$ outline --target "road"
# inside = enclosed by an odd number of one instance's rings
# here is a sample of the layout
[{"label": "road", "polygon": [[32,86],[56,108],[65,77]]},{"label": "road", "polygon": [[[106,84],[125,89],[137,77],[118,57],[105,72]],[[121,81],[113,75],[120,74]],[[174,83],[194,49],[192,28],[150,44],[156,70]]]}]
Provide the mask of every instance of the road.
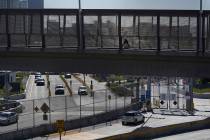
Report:
[{"label": "road", "polygon": [[206,130],[195,131],[187,133],[186,133],[175,135],[170,136],[156,139],[153,140],[209,140],[210,138],[210,133],[209,135],[210,129],[204,129]]},{"label": "road", "polygon": [[[18,101],[24,106],[23,114],[22,112],[19,116],[18,123],[7,126],[1,126],[0,133],[2,133],[13,130],[25,128],[47,123],[52,123],[59,119],[66,120],[70,120],[74,119],[79,118],[80,114],[80,97],[77,93],[78,87],[82,85],[79,81],[72,77],[72,84],[73,96],[71,97],[66,87],[65,88],[65,95],[59,96],[55,95],[55,85],[60,84],[64,85],[64,84],[59,75],[49,75],[51,95],[49,99],[49,93],[46,82],[44,86],[37,86],[34,82],[34,75],[30,75],[28,80],[26,92],[26,99]],[[97,82],[94,87],[96,91],[94,96],[95,102],[94,107],[95,105],[95,111],[93,111],[93,97],[87,96],[81,96],[82,105],[81,108],[81,117],[87,116],[103,112],[109,111],[109,109],[116,109],[116,107],[123,107],[124,105],[122,98],[113,98],[110,102],[110,108],[109,105],[109,100],[106,101],[106,93],[113,95],[110,91],[102,90],[102,88],[105,88],[105,84],[102,85]],[[43,112],[41,111],[41,107],[45,102],[50,108],[51,112],[47,114],[49,119],[45,121],[43,119]],[[130,104],[129,99],[126,99],[125,105]],[[41,76],[47,81],[45,74]],[[36,111],[33,109],[37,107],[39,109]]]},{"label": "road", "polygon": [[[27,99],[19,101],[25,106],[24,113],[20,114],[18,124],[15,124],[7,126],[2,126],[0,130],[0,134],[8,131],[30,127],[35,126],[46,123],[50,123],[54,122],[59,119],[68,120],[79,118],[80,112],[80,97],[77,92],[80,85],[83,85],[78,80],[73,77],[73,75],[71,79],[66,79],[71,87],[73,92],[73,96],[68,96],[70,94],[65,86],[65,96],[58,96],[54,94],[56,84],[64,84],[59,75],[49,75],[50,85],[50,89],[52,93],[51,97],[49,99],[47,84],[44,86],[37,87],[34,81],[34,76],[30,75],[27,86],[27,93],[26,95]],[[94,98],[95,104],[95,113],[99,113],[109,111],[109,108],[113,110],[120,107],[123,107],[131,103],[131,98],[129,97],[125,98],[121,97],[117,97],[108,90],[104,90],[106,87],[104,82],[100,83],[96,81],[89,76],[86,76],[86,82],[89,86],[91,80],[93,81],[95,94]],[[148,121],[147,126],[156,127],[161,126],[188,121],[203,119],[210,115],[207,111],[203,116],[203,112],[199,112],[194,116],[189,116],[185,117],[179,116],[158,116],[158,114],[154,114],[154,118]],[[122,133],[131,131],[140,126],[134,127],[122,127],[120,121],[119,121],[108,127],[100,126],[101,129],[92,131],[92,130],[87,129],[83,135],[86,135],[86,133],[91,134],[95,136],[98,135],[102,136],[113,135],[117,133]],[[81,96],[81,109],[82,109],[81,113],[82,117],[86,116],[93,115],[93,97],[89,95],[85,96]],[[47,113],[49,118],[47,121],[43,121],[43,113],[40,108],[43,103],[46,103],[49,107],[50,105],[51,113]],[[167,88],[162,87],[160,90],[161,93],[167,93]],[[154,86],[152,89],[155,93],[159,88]],[[108,95],[111,95],[112,99],[110,101],[106,100]],[[40,109],[37,112],[33,110],[36,106]],[[46,80],[46,75],[41,76]],[[81,74],[79,78],[84,78]],[[70,80],[72,81],[72,85],[70,85]],[[202,102],[202,99],[197,102]],[[209,100],[205,102],[210,103]],[[173,91],[170,93],[174,94]]]}]

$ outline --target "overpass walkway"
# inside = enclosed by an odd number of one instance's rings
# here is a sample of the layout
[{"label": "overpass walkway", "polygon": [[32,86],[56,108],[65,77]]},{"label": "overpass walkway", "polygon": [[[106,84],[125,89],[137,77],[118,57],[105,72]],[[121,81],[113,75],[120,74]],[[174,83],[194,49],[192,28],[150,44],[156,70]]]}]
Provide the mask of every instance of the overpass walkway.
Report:
[{"label": "overpass walkway", "polygon": [[210,69],[209,63],[210,49],[210,11],[207,10],[202,12],[195,10],[127,10],[123,9],[119,10],[109,9],[84,9],[80,12],[76,9],[0,9],[0,63],[1,69],[18,70],[56,71],[67,71],[89,73],[115,73],[130,74],[184,76],[208,76]]}]

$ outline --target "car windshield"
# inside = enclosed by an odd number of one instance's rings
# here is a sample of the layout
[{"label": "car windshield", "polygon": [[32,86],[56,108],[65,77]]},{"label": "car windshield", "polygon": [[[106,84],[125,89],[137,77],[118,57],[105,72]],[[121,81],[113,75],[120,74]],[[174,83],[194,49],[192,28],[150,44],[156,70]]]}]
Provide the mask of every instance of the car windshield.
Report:
[{"label": "car windshield", "polygon": [[5,117],[9,117],[11,115],[4,113],[0,113],[0,116]]},{"label": "car windshield", "polygon": [[61,85],[57,85],[56,88],[63,88],[63,86]]},{"label": "car windshield", "polygon": [[81,90],[86,90],[88,88],[84,87],[80,87]]}]

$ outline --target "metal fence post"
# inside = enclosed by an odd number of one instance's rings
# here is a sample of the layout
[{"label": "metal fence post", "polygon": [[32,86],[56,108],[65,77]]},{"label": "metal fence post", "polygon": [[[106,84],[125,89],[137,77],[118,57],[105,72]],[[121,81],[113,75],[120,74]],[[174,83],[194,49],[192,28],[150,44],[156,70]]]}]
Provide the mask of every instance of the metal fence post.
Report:
[{"label": "metal fence post", "polygon": [[[81,94],[79,95],[80,97],[80,120],[82,119],[81,114],[82,116],[81,111],[82,111],[81,104]],[[80,132],[81,130],[81,121],[80,122]]]},{"label": "metal fence post", "polygon": [[19,123],[18,125],[19,121],[19,115],[18,113],[17,124],[17,132],[19,129]]},{"label": "metal fence post", "polygon": [[[107,107],[107,97],[108,99],[107,94],[107,87],[105,90],[105,108],[106,114],[108,112]],[[106,127],[107,125],[107,120],[106,122]]]},{"label": "metal fence post", "polygon": [[67,96],[65,96],[65,119],[67,122]]},{"label": "metal fence post", "polygon": [[126,102],[125,104],[126,100],[126,95],[124,93],[124,109],[125,111]]},{"label": "metal fence post", "polygon": [[48,99],[49,99],[49,121],[51,125],[51,101],[50,97],[51,99],[50,95]]},{"label": "metal fence post", "polygon": [[180,90],[178,89],[180,88],[179,85],[179,78],[177,78],[177,108],[180,109],[179,104],[180,97],[179,94]]},{"label": "metal fence post", "polygon": [[33,102],[33,127],[35,127],[35,112],[34,108],[36,107],[34,107],[35,105],[34,101],[35,102],[34,98],[32,102]]},{"label": "metal fence post", "polygon": [[171,100],[170,95],[170,77],[168,77],[168,85],[167,83],[168,87],[168,108],[170,111],[171,108],[171,104],[170,106],[171,101],[169,100]]}]

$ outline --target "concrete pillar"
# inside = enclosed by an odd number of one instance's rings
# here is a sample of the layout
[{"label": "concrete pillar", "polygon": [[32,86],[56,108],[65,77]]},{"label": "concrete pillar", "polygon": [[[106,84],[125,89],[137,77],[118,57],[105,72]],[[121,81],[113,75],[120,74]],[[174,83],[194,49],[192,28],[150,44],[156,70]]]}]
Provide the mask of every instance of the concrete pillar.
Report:
[{"label": "concrete pillar", "polygon": [[151,77],[148,77],[147,80],[147,85],[146,98],[146,103],[147,111],[151,111],[152,110],[151,105]]},{"label": "concrete pillar", "polygon": [[194,108],[193,101],[193,79],[191,78],[188,79],[189,88],[186,94],[186,109],[189,113],[193,115]]},{"label": "concrete pillar", "polygon": [[136,102],[139,102],[140,101],[139,98],[140,95],[139,94],[140,88],[139,90],[140,84],[140,78],[137,78],[136,91]]}]

